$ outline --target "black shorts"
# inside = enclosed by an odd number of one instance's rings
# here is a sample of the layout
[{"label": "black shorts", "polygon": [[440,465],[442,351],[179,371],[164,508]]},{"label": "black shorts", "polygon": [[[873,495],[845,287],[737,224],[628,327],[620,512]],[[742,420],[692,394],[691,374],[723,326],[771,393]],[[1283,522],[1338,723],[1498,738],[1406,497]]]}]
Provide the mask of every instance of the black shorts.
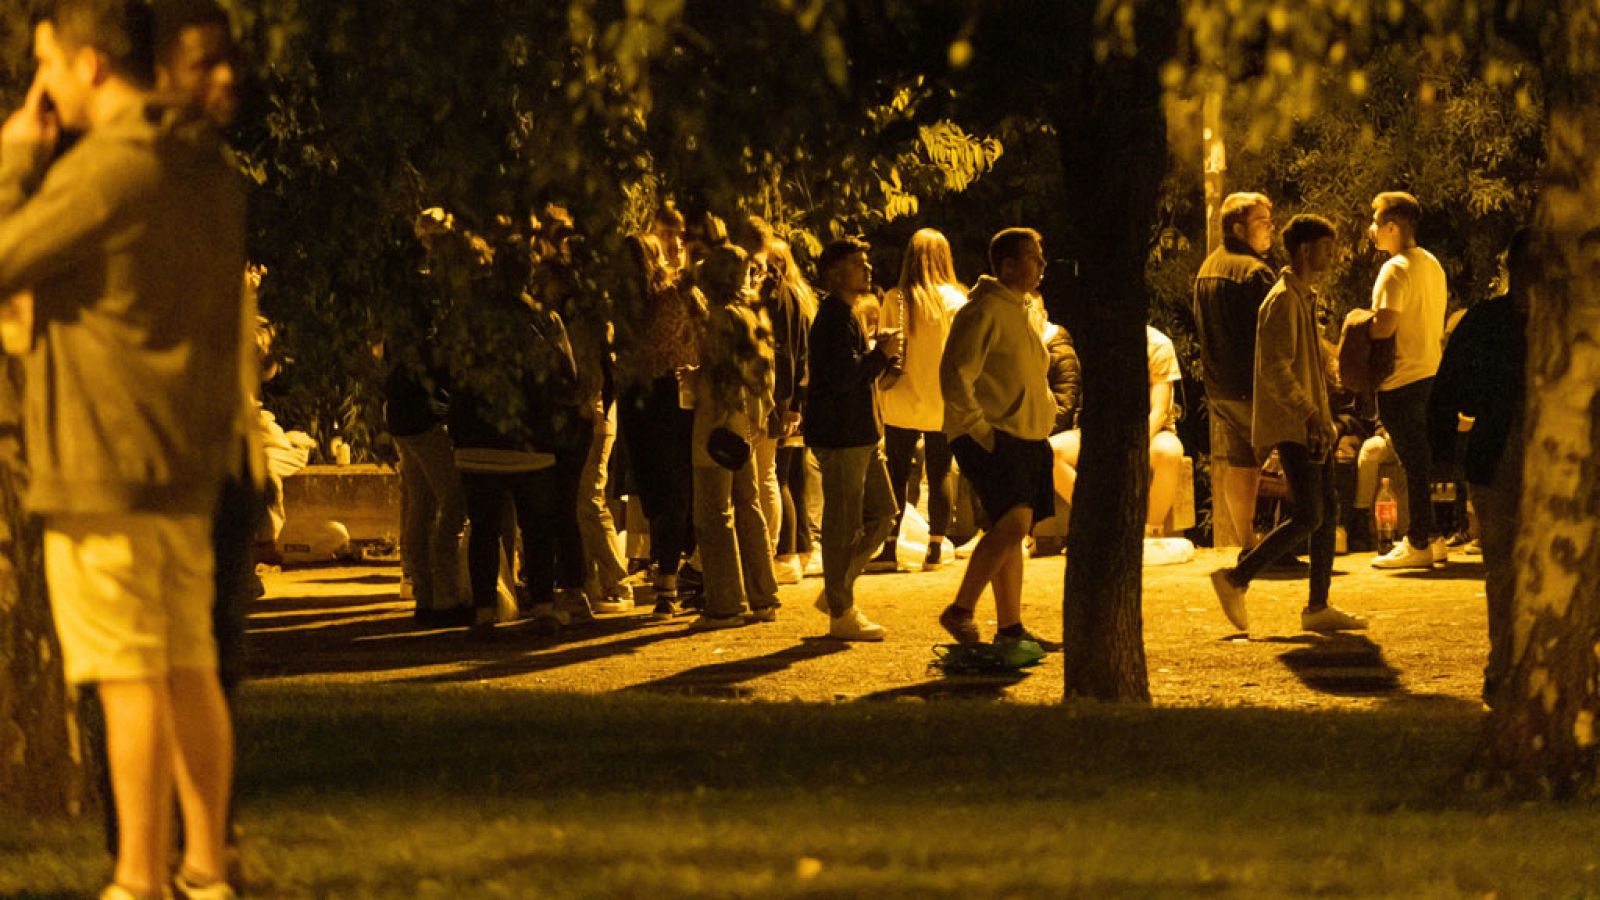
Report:
[{"label": "black shorts", "polygon": [[994,431],[994,451],[987,451],[970,436],[962,435],[950,441],[950,447],[959,465],[991,522],[997,522],[1010,510],[1019,506],[1031,507],[1035,523],[1050,518],[1055,510],[1055,495],[1053,483],[1053,453],[1047,440],[1021,440],[1005,432]]}]

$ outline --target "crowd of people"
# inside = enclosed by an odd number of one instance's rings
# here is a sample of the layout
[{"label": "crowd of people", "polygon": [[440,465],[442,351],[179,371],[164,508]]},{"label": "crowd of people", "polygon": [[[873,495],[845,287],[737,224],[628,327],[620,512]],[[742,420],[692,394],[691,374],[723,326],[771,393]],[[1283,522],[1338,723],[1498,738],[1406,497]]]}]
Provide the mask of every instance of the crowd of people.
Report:
[{"label": "crowd of people", "polygon": [[[386,337],[386,421],[400,456],[404,498],[402,561],[419,623],[493,640],[507,593],[519,614],[560,620],[631,611],[642,598],[659,620],[694,611],[693,628],[724,629],[775,621],[781,585],[821,574],[815,607],[835,640],[883,641],[887,630],[861,610],[854,587],[864,571],[900,569],[903,531],[926,484],[925,571],[949,564],[957,497],[974,497],[982,524],[955,595],[936,620],[960,644],[982,641],[974,610],[987,589],[996,603],[994,646],[1010,665],[1028,664],[1059,648],[1023,625],[1023,562],[1034,527],[1069,508],[1078,473],[1080,376],[1071,336],[1045,316],[1039,292],[1048,265],[1042,234],[1024,227],[994,234],[977,284],[961,284],[948,239],[930,227],[913,234],[887,292],[875,287],[870,246],[853,236],[828,244],[814,261],[815,290],[790,246],[759,218],[686,217],[667,203],[626,245],[630,302],[607,308],[587,287],[574,221],[559,205],[543,209],[533,230],[495,252],[474,299],[434,321],[399,322]],[[255,397],[261,377],[253,293],[243,289],[245,196],[218,138],[235,111],[228,18],[212,0],[59,0],[35,27],[37,78],[0,133],[0,291],[8,319],[31,315],[24,416],[29,508],[43,519],[47,578],[68,679],[97,689],[104,712],[116,869],[103,898],[231,898],[227,876],[232,740],[229,706],[243,605],[259,593],[250,558],[268,476]],[[1366,621],[1328,603],[1341,506],[1337,461],[1361,456],[1355,508],[1368,509],[1385,446],[1403,471],[1410,518],[1403,537],[1371,563],[1382,570],[1431,567],[1448,558],[1447,536],[1432,516],[1435,472],[1458,457],[1479,525],[1487,574],[1491,646],[1484,696],[1493,703],[1507,676],[1527,298],[1532,238],[1520,233],[1508,253],[1510,293],[1468,311],[1446,346],[1446,277],[1438,261],[1415,242],[1422,209],[1411,195],[1390,191],[1374,199],[1370,241],[1386,257],[1361,334],[1375,381],[1376,422],[1348,395],[1318,313],[1317,289],[1339,253],[1335,226],[1317,215],[1296,215],[1280,233],[1288,265],[1274,271],[1272,203],[1262,194],[1233,194],[1222,204],[1223,243],[1202,266],[1193,292],[1219,511],[1243,546],[1238,562],[1211,578],[1226,618],[1247,631],[1249,583],[1264,570],[1309,550],[1309,595],[1301,626],[1316,633],[1363,629]],[[1184,450],[1175,433],[1179,363],[1171,339],[1150,327],[1146,344],[1150,394],[1148,535],[1161,534],[1180,488]],[[1264,461],[1285,479],[1288,516],[1258,540],[1255,505]],[[420,213],[416,238],[425,252],[450,234],[445,210]],[[174,797],[183,820],[183,858],[174,879],[167,868]],[[498,350],[490,357],[447,353],[451,340]]]}]

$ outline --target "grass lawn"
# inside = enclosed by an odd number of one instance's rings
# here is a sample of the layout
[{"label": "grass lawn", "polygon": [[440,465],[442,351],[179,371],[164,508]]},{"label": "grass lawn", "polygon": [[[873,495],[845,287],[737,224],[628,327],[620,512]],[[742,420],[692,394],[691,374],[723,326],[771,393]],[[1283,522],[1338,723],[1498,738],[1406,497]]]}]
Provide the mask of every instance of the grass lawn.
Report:
[{"label": "grass lawn", "polygon": [[[1069,707],[981,702],[748,703],[632,694],[582,695],[506,691],[464,686],[266,684],[248,685],[240,707],[242,820],[253,895],[295,897],[1305,897],[1600,897],[1600,812],[1588,808],[1494,807],[1444,793],[1443,786],[1470,751],[1481,717],[1458,705],[1363,711]],[[98,889],[106,872],[95,821],[59,825],[4,820],[0,825],[0,896],[79,897]]]}]

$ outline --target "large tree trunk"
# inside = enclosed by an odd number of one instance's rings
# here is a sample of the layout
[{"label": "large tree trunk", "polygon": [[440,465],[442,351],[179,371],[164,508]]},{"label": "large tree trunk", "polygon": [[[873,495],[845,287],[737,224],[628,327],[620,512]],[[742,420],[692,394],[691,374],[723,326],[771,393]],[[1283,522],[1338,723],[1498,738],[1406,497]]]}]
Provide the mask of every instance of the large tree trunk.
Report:
[{"label": "large tree trunk", "polygon": [[47,601],[42,563],[41,536],[37,521],[23,510],[21,500],[26,478],[20,445],[21,367],[15,357],[0,357],[0,803],[37,815],[77,815],[84,797],[84,777],[71,717],[70,694],[63,681],[60,654]]},{"label": "large tree trunk", "polygon": [[[1148,484],[1148,374],[1145,333],[1149,305],[1143,270],[1168,151],[1157,66],[1167,57],[1177,20],[1175,3],[1153,3],[1141,10],[1138,56],[1078,61],[1080,77],[1069,79],[1052,118],[1058,132],[1073,231],[1068,244],[1081,269],[1073,295],[1060,305],[1080,355],[1084,373],[1083,438],[1064,580],[1065,696],[1147,703],[1149,694],[1142,630],[1142,542]],[[1092,29],[1093,4],[1084,3],[1084,28]]]},{"label": "large tree trunk", "polygon": [[[1595,793],[1600,706],[1600,109],[1594,102],[1600,83],[1594,72],[1575,72],[1565,64],[1585,65],[1592,47],[1553,47],[1547,52],[1546,91],[1550,111],[1546,186],[1537,219],[1544,238],[1544,277],[1531,294],[1526,449],[1518,542],[1512,685],[1489,721],[1478,767],[1491,785],[1519,796],[1568,797]],[[1561,34],[1561,41],[1589,41],[1600,21],[1589,4],[1567,3],[1569,27]]]}]

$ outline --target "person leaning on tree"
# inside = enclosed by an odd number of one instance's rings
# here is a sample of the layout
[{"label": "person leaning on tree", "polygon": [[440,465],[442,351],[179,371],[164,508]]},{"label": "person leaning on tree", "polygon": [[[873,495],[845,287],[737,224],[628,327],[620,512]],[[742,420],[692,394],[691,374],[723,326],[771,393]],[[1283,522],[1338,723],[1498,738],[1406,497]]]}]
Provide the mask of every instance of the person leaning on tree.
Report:
[{"label": "person leaning on tree", "polygon": [[[67,677],[74,682],[98,682],[106,719],[111,778],[121,826],[113,881],[102,897],[161,897],[169,890],[172,799],[180,800],[186,838],[177,886],[188,896],[227,897],[225,833],[233,757],[230,717],[219,681],[213,623],[213,518],[224,473],[237,458],[236,414],[241,391],[216,387],[235,383],[240,364],[245,190],[225,160],[213,124],[151,97],[155,53],[151,7],[141,0],[58,0],[34,27],[34,51],[40,65],[23,106],[0,128],[0,297],[32,289],[37,340],[28,360],[24,434],[32,479],[24,502],[44,520],[46,574]],[[75,145],[54,159],[64,129],[82,134]]]},{"label": "person leaning on tree", "polygon": [[1214,487],[1215,503],[1245,552],[1255,545],[1254,516],[1260,469],[1250,442],[1257,311],[1277,280],[1265,259],[1274,242],[1272,204],[1263,193],[1234,193],[1225,198],[1221,207],[1222,243],[1204,260],[1193,287],[1193,308],[1198,334],[1210,426],[1212,473],[1222,473]]},{"label": "person leaning on tree", "polygon": [[1442,357],[1448,290],[1445,272],[1435,256],[1417,245],[1416,235],[1422,211],[1416,198],[1405,192],[1385,192],[1375,197],[1369,236],[1377,250],[1388,256],[1373,287],[1372,306],[1376,313],[1371,333],[1374,339],[1394,338],[1395,367],[1376,392],[1379,418],[1392,441],[1407,483],[1409,519],[1406,536],[1388,553],[1373,559],[1372,566],[1382,569],[1430,568],[1445,559],[1447,549],[1443,537],[1435,541],[1431,489],[1432,456],[1427,412],[1433,381]]},{"label": "person leaning on tree", "polygon": [[993,643],[1013,662],[1034,662],[1043,657],[1045,644],[1022,626],[1023,542],[1035,522],[1054,515],[1053,458],[1048,438],[1056,421],[1056,407],[1047,378],[1049,358],[1040,334],[1029,315],[1027,295],[1039,287],[1047,265],[1038,231],[1011,227],[996,234],[988,247],[992,274],[982,277],[953,321],[940,367],[945,432],[957,461],[993,525],[973,550],[954,601],[939,615],[939,623],[960,643],[977,643],[981,638],[972,614],[985,588],[993,587],[998,627]]},{"label": "person leaning on tree", "polygon": [[1366,621],[1328,605],[1339,505],[1334,486],[1334,450],[1338,433],[1328,399],[1327,368],[1316,320],[1316,287],[1329,271],[1337,252],[1335,227],[1323,217],[1299,214],[1284,229],[1283,240],[1291,260],[1258,312],[1256,355],[1253,378],[1252,437],[1254,452],[1264,457],[1276,449],[1287,481],[1290,515],[1232,568],[1217,569],[1211,576],[1222,610],[1235,627],[1248,632],[1246,593],[1251,580],[1274,561],[1311,543],[1309,600],[1300,617],[1303,630],[1325,632],[1365,629]]}]

